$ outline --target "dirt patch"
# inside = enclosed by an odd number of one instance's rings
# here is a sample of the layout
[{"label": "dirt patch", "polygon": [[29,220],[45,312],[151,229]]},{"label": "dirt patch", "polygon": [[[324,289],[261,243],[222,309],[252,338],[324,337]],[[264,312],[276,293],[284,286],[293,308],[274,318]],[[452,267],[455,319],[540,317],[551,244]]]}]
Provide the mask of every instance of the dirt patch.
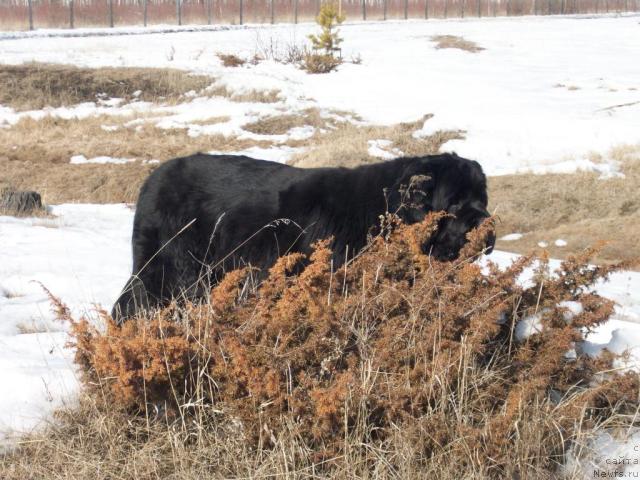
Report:
[{"label": "dirt patch", "polygon": [[200,75],[193,75],[188,72],[172,69],[138,68],[104,68],[94,69],[63,65],[29,63],[21,65],[0,65],[0,105],[8,106],[18,111],[42,109],[47,106],[54,107],[68,106],[84,102],[94,102],[101,99],[122,98],[125,102],[134,100],[174,102],[190,91],[199,91],[210,85],[214,81],[211,77]]},{"label": "dirt patch", "polygon": [[462,37],[453,35],[435,35],[430,37],[433,42],[436,42],[436,49],[458,49],[473,53],[479,52],[486,49],[476,44],[475,42],[467,40]]}]

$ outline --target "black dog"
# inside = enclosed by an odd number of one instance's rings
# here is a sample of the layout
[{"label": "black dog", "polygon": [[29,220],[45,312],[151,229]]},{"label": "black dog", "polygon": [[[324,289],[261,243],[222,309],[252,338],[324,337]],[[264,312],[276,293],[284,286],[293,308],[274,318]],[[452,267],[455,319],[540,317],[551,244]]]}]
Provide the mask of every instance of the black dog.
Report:
[{"label": "black dog", "polygon": [[[197,154],[167,162],[154,171],[143,185],[138,200],[133,229],[133,274],[113,309],[112,316],[120,321],[134,315],[139,310],[166,304],[168,299],[185,295],[191,298],[203,297],[207,290],[201,286],[215,283],[223,272],[247,263],[264,270],[272,265],[279,256],[290,251],[308,252],[312,243],[332,236],[335,266],[365,246],[370,230],[379,224],[379,216],[387,211],[398,213],[406,224],[421,221],[427,212],[445,210],[455,215],[442,220],[438,233],[423,249],[441,261],[456,258],[468,232],[488,217],[486,179],[479,163],[450,154],[401,159],[349,169],[341,168],[302,169],[243,156]],[[407,189],[410,184],[419,188]]]}]

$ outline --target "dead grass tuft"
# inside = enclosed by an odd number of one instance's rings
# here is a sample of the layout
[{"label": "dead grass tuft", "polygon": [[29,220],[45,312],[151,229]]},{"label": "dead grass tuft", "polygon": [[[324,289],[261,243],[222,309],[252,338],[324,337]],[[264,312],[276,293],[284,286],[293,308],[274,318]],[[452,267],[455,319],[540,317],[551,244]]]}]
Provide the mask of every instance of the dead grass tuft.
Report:
[{"label": "dead grass tuft", "polygon": [[387,139],[392,141],[391,148],[396,148],[401,151],[403,156],[417,156],[438,153],[441,146],[449,140],[462,137],[462,132],[440,132],[425,138],[415,138],[412,134],[423,126],[424,122],[429,116],[417,121],[402,123],[389,126],[361,126],[346,122],[337,124],[334,128],[322,133],[317,134],[310,141],[310,148],[305,151],[294,156],[290,163],[295,166],[304,167],[316,167],[333,166],[352,167],[363,164],[382,161],[380,158],[372,157],[368,152],[368,141],[374,139]]},{"label": "dead grass tuft", "polygon": [[307,126],[312,126],[318,128],[329,128],[337,123],[329,118],[323,118],[317,109],[308,109],[297,114],[287,114],[264,117],[258,120],[242,126],[243,129],[250,132],[263,135],[276,135],[285,134],[293,128]]},{"label": "dead grass tuft", "polygon": [[217,53],[217,57],[222,61],[223,66],[228,67],[238,67],[243,65],[247,62],[236,55],[232,54]]},{"label": "dead grass tuft", "polygon": [[280,91],[276,89],[266,90],[253,90],[246,92],[233,91],[224,85],[214,85],[206,90],[207,94],[214,96],[220,96],[225,97],[232,101],[242,103],[277,103],[280,99]]},{"label": "dead grass tuft", "polygon": [[[0,461],[1,478],[81,478],[91,472],[92,478],[268,478],[361,478],[375,472],[375,478],[436,478],[455,473],[455,478],[556,478],[568,448],[600,428],[633,426],[638,402],[638,375],[612,372],[613,354],[594,359],[578,350],[575,360],[563,355],[583,339],[583,331],[608,320],[614,304],[585,288],[628,264],[606,267],[589,267],[592,249],[566,261],[552,277],[545,257],[524,256],[504,272],[491,265],[486,272],[472,260],[482,248],[491,223],[472,233],[459,261],[440,264],[422,253],[421,244],[435,231],[440,214],[431,215],[420,224],[402,227],[394,215],[386,216],[384,235],[376,237],[364,252],[346,267],[334,272],[328,242],[319,242],[300,273],[293,273],[303,256],[295,254],[280,258],[260,287],[251,286],[249,269],[230,272],[202,305],[178,305],[127,322],[121,329],[103,312],[107,331],[98,331],[86,319],[74,320],[63,303],[51,298],[61,319],[70,322],[76,348],[76,361],[83,372],[87,395],[77,408],[60,412],[57,421],[43,433],[33,435]],[[520,321],[538,312],[544,329],[525,340],[514,340],[513,330]],[[559,301],[580,301],[584,310],[567,322]],[[521,272],[538,261],[532,286],[523,288],[517,280]]]},{"label": "dead grass tuft", "polygon": [[104,68],[94,69],[71,66],[34,63],[28,63],[21,65],[0,65],[0,105],[8,106],[17,110],[38,110],[48,106],[53,107],[68,106],[84,102],[94,102],[100,99],[121,98],[127,101],[136,100],[174,102],[190,91],[199,91],[213,83],[209,76],[193,75],[184,71],[169,69],[139,68]]},{"label": "dead grass tuft", "polygon": [[436,42],[436,49],[443,49],[447,48],[463,50],[469,52],[476,53],[485,49],[474,42],[467,40],[459,36],[451,35],[435,35],[430,37],[433,42]]},{"label": "dead grass tuft", "polygon": [[301,64],[301,68],[311,74],[323,74],[331,72],[337,69],[338,66],[342,64],[342,58],[329,54],[308,53],[304,58]]}]

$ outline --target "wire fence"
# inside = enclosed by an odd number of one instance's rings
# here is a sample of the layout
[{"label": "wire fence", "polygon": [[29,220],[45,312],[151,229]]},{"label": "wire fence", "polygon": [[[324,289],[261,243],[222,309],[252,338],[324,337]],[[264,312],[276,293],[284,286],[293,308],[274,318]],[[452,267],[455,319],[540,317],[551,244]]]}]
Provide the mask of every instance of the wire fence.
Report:
[{"label": "wire fence", "polygon": [[[0,0],[0,29],[17,29],[99,27],[170,24],[185,25],[264,23],[287,23],[313,20],[318,13],[322,0]],[[436,18],[450,18],[537,15],[590,14],[617,12],[638,12],[640,5],[640,0],[341,0],[341,9],[349,20],[370,20]]]}]

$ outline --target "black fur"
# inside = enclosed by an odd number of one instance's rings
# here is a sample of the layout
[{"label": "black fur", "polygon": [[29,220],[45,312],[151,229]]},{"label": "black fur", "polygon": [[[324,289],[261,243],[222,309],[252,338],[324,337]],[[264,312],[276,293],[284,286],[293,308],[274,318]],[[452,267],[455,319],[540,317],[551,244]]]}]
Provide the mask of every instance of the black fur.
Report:
[{"label": "black fur", "polygon": [[[160,166],[144,183],[139,196],[133,228],[133,274],[115,305],[111,315],[121,320],[133,315],[139,310],[165,304],[168,299],[184,295],[194,298],[202,297],[206,290],[201,286],[215,283],[223,272],[247,263],[263,270],[273,264],[278,256],[290,251],[309,252],[311,243],[332,236],[335,266],[365,246],[368,232],[379,224],[379,216],[387,211],[398,212],[406,223],[420,222],[428,211],[446,210],[456,216],[442,221],[437,236],[423,248],[439,260],[454,259],[465,242],[465,234],[488,217],[486,180],[479,163],[450,154],[401,159],[349,169],[341,168],[300,169],[277,163],[241,156],[196,154],[192,156],[172,160]],[[402,185],[416,187],[408,193],[401,193]]]}]

